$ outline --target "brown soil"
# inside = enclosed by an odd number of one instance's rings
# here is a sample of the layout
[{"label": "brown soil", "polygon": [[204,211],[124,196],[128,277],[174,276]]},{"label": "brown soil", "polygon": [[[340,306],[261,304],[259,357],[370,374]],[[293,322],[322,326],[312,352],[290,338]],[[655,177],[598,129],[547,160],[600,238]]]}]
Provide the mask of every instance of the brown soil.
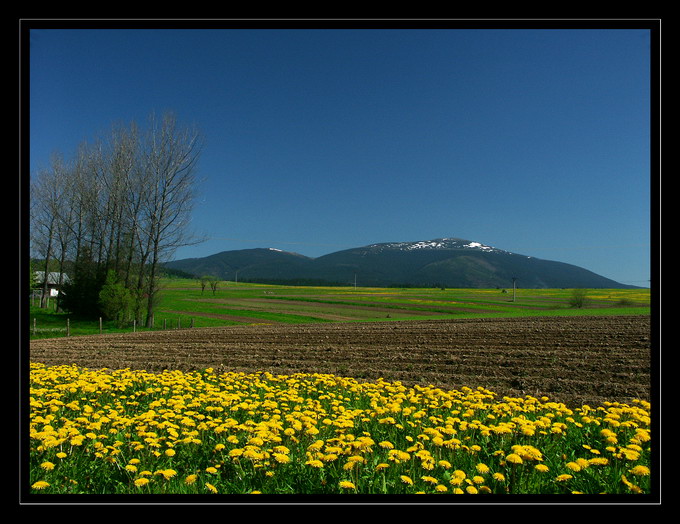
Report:
[{"label": "brown soil", "polygon": [[327,373],[370,380],[401,381],[404,385],[425,384],[454,389],[483,387],[496,392],[500,396],[543,396],[572,405],[598,405],[605,401],[629,402],[635,399],[651,400],[651,324],[648,316],[545,317],[502,319],[474,319],[252,326],[189,329],[35,340],[30,343],[30,360],[50,365],[73,364],[89,368],[126,368],[159,371],[166,369],[193,370],[211,367],[218,371],[268,371],[276,374],[307,373]]}]

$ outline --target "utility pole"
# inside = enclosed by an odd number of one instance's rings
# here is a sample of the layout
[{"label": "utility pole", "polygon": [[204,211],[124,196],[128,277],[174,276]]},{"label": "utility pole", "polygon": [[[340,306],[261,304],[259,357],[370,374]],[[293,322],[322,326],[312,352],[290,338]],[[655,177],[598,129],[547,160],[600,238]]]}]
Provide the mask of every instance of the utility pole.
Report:
[{"label": "utility pole", "polygon": [[515,302],[516,296],[516,283],[517,277],[512,277],[513,285],[513,302]]}]

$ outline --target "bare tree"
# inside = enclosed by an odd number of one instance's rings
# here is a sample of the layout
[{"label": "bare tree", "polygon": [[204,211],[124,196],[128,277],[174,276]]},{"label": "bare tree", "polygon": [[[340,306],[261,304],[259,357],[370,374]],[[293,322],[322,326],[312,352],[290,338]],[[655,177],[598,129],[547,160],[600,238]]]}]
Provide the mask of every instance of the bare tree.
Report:
[{"label": "bare tree", "polygon": [[31,237],[33,248],[45,262],[45,274],[54,259],[62,272],[67,258],[73,262],[74,280],[71,307],[79,307],[96,296],[94,287],[102,285],[110,269],[135,299],[134,306],[135,318],[141,323],[145,309],[147,326],[151,323],[158,290],[160,265],[170,257],[178,247],[200,242],[188,230],[195,194],[195,171],[201,147],[199,134],[195,129],[179,128],[173,114],[166,114],[159,120],[152,114],[147,132],[141,133],[136,124],[114,127],[109,135],[92,143],[84,143],[80,145],[73,160],[68,164],[55,155],[50,169],[39,172],[31,186]]},{"label": "bare tree", "polygon": [[166,113],[159,122],[152,114],[148,135],[144,145],[144,178],[150,189],[144,203],[144,222],[143,230],[146,237],[149,256],[149,271],[147,279],[147,328],[151,325],[158,286],[159,266],[179,247],[193,244],[198,241],[188,231],[195,194],[195,170],[201,146],[198,132],[191,129],[180,129],[173,114]]},{"label": "bare tree", "polygon": [[51,263],[59,248],[57,234],[64,231],[61,227],[61,217],[64,213],[62,207],[64,194],[66,186],[66,175],[63,160],[60,155],[54,154],[51,160],[51,167],[46,170],[41,170],[32,182],[31,189],[32,207],[31,205],[33,223],[32,234],[35,243],[34,247],[42,256],[44,260],[42,290],[41,307],[45,307],[49,289],[49,276]]}]

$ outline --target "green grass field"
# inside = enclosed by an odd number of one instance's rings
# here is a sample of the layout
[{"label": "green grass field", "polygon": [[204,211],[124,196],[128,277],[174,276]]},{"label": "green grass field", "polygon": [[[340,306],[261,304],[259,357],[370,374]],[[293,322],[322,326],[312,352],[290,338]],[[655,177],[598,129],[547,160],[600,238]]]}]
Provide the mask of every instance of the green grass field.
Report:
[{"label": "green grass field", "polygon": [[[517,289],[513,296],[513,289],[368,288],[283,286],[221,282],[214,293],[209,287],[202,291],[198,281],[189,279],[167,279],[162,282],[161,298],[154,317],[154,329],[194,328],[235,325],[280,324],[322,322],[354,322],[496,317],[575,315],[595,315],[650,314],[650,289],[587,289],[583,307],[572,307],[573,289]],[[32,338],[65,336],[68,317],[70,336],[99,333],[99,321],[72,319],[67,313],[58,313],[31,306],[28,320]],[[102,324],[102,332],[107,333],[147,329],[132,324],[121,329],[105,319]]]}]

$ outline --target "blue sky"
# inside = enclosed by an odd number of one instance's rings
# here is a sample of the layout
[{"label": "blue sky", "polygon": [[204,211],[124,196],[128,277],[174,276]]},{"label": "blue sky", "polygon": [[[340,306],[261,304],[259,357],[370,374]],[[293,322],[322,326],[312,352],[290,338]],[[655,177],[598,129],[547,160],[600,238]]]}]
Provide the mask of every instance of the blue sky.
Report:
[{"label": "blue sky", "polygon": [[30,36],[30,171],[48,166],[52,151],[73,155],[79,143],[109,131],[114,123],[145,123],[151,112],[173,111],[181,124],[200,128],[205,144],[197,170],[200,182],[192,229],[210,240],[177,251],[176,258],[199,257],[231,249],[274,247],[315,257],[341,249],[382,242],[461,237],[522,254],[574,264],[626,284],[647,285],[651,275],[650,249],[658,249],[652,237],[652,186],[659,174],[651,172],[650,159],[655,153],[650,124],[650,32],[646,29],[405,29],[32,29]]}]

